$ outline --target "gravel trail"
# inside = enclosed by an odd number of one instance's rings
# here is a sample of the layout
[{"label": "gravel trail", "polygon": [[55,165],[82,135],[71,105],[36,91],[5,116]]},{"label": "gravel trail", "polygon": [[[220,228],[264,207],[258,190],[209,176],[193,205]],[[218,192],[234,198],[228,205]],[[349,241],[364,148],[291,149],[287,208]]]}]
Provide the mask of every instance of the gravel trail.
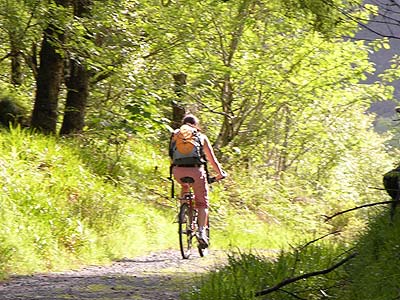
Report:
[{"label": "gravel trail", "polygon": [[0,300],[32,300],[36,299],[47,300],[64,300],[77,299],[82,300],[93,299],[108,300],[112,299],[119,300],[178,300],[183,286],[189,288],[192,276],[207,272],[214,269],[226,260],[224,252],[212,251],[205,257],[201,258],[197,253],[192,255],[188,260],[182,260],[179,251],[170,250],[166,251],[155,252],[145,256],[117,261],[108,266],[89,266],[79,270],[23,276],[13,276],[6,281],[0,282]]}]

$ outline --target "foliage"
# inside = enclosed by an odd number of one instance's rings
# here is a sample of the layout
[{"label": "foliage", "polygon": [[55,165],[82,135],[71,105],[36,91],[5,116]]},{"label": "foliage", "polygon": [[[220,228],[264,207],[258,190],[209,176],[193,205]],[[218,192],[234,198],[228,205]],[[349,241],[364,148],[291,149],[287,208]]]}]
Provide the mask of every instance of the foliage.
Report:
[{"label": "foliage", "polygon": [[[354,214],[346,215],[325,224],[322,216],[363,204],[381,201],[382,197],[387,197],[386,193],[380,190],[382,186],[382,175],[392,168],[393,161],[385,151],[383,144],[384,140],[371,131],[361,127],[368,124],[366,119],[364,125],[361,121],[354,125],[358,127],[358,133],[356,138],[351,138],[352,134],[348,136],[350,145],[344,147],[336,141],[334,147],[343,147],[341,152],[337,149],[325,157],[323,151],[318,145],[293,169],[288,170],[279,177],[275,176],[275,169],[263,161],[256,161],[256,156],[251,160],[246,159],[249,153],[233,152],[224,154],[230,157],[230,173],[233,180],[226,184],[230,204],[237,208],[256,212],[258,217],[268,224],[280,224],[284,228],[290,228],[304,235],[323,234],[327,231],[340,230],[344,238],[354,238],[359,230],[363,228],[370,217],[368,210],[359,211]],[[324,156],[330,164],[324,165]],[[314,150],[320,155],[314,155]],[[376,145],[381,145],[380,149]],[[330,153],[329,149],[325,151]]]},{"label": "foliage", "polygon": [[206,297],[210,299],[263,299],[263,297],[255,297],[255,293],[265,289],[270,288],[283,281],[301,275],[327,269],[348,255],[346,252],[356,253],[355,257],[336,269],[324,275],[312,276],[300,281],[296,281],[284,286],[272,293],[268,294],[267,299],[287,299],[291,298],[312,299],[324,299],[328,297],[334,299],[393,299],[397,297],[399,286],[399,261],[398,256],[399,240],[399,214],[391,221],[387,210],[382,213],[376,214],[367,227],[366,231],[359,236],[351,250],[348,244],[334,238],[329,241],[308,243],[288,251],[283,251],[275,257],[270,253],[266,254],[241,252],[230,254],[228,264],[200,278],[192,290],[183,294],[183,299],[202,299]]},{"label": "foliage", "polygon": [[400,277],[399,242],[399,216],[398,211],[392,222],[387,211],[379,215],[370,222],[366,231],[359,239],[357,243],[358,258],[354,260],[346,267],[348,274],[345,287],[337,297],[344,300],[351,299],[394,299],[398,297]]},{"label": "foliage", "polygon": [[[0,236],[3,241],[0,260],[2,268],[2,274],[6,275],[11,268],[15,272],[27,272],[62,268],[83,262],[104,262],[116,257],[135,254],[173,244],[172,240],[165,239],[166,232],[172,229],[170,222],[172,216],[159,209],[149,207],[143,196],[127,186],[116,187],[112,182],[106,183],[103,176],[94,174],[79,156],[79,148],[67,144],[63,141],[32,134],[13,128],[10,133],[3,131],[0,137],[1,187],[2,191],[1,202],[2,210],[0,220]],[[132,239],[132,245],[125,242]]]},{"label": "foliage", "polygon": [[[323,243],[323,245],[313,245],[287,252],[281,252],[275,258],[271,259],[271,254],[251,253],[240,252],[230,254],[227,265],[202,277],[191,291],[183,294],[183,299],[211,299],[215,300],[220,299],[257,299],[255,293],[267,287],[271,287],[285,279],[330,267],[343,255],[343,248],[338,247],[337,244]],[[268,295],[268,299],[287,299],[292,296],[303,299],[324,299],[325,296],[331,294],[330,290],[346,273],[342,270],[338,269],[332,274],[322,275],[306,280],[299,281],[285,287],[278,291]]]},{"label": "foliage", "polygon": [[[135,133],[147,134],[148,130],[158,131],[171,117],[170,108],[172,101],[179,101],[188,109],[201,114],[207,131],[218,148],[225,146],[235,147],[248,155],[245,159],[265,161],[277,174],[301,167],[303,162],[312,163],[318,176],[334,167],[342,154],[355,144],[352,132],[359,128],[352,124],[373,100],[389,98],[389,91],[377,85],[359,85],[365,73],[374,71],[367,60],[368,47],[359,42],[326,37],[327,27],[334,34],[344,34],[354,29],[354,23],[344,27],[337,13],[339,8],[344,9],[347,4],[340,1],[325,3],[321,1],[214,1],[176,1],[164,6],[158,1],[128,1],[109,1],[107,6],[101,1],[93,1],[93,18],[80,17],[65,19],[69,37],[66,47],[68,55],[86,65],[93,76],[87,119],[87,130],[122,129]],[[45,19],[51,7],[31,5],[25,1],[20,11],[33,19]],[[184,71],[188,76],[188,82],[181,95],[174,94],[172,74]],[[39,40],[38,32],[28,27],[32,36]],[[266,142],[254,149],[254,142],[260,139]],[[207,121],[218,125],[207,128]],[[7,22],[11,15],[7,14],[2,17]],[[325,153],[316,159],[314,153]]]}]

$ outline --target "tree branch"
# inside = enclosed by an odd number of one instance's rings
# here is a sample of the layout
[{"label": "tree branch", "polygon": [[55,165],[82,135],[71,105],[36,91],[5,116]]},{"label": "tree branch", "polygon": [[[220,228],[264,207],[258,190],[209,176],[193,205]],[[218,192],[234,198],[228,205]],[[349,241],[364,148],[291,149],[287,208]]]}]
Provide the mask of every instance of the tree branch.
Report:
[{"label": "tree branch", "polygon": [[359,253],[355,252],[350,255],[329,268],[327,269],[322,270],[308,273],[295,277],[286,279],[282,281],[276,285],[270,288],[260,291],[256,292],[255,295],[256,297],[269,294],[282,288],[282,287],[294,282],[311,277],[326,274],[334,270],[344,264],[358,255],[358,254]]},{"label": "tree branch", "polygon": [[372,203],[359,206],[346,210],[339,212],[336,213],[330,216],[323,215],[324,218],[325,216],[325,222],[326,222],[335,217],[339,215],[341,215],[345,213],[349,212],[362,208],[375,206],[380,205],[394,203],[399,201],[390,200],[392,201],[387,201]]},{"label": "tree branch", "polygon": [[299,249],[300,251],[304,249],[308,246],[331,235],[335,235],[341,232],[340,230],[334,230],[336,231],[330,232],[320,237],[308,242],[300,247]]},{"label": "tree branch", "polygon": [[[390,33],[385,33],[374,29],[372,23],[377,23],[386,24],[388,28],[389,25],[399,27],[399,20],[391,17],[387,14],[382,14],[378,9],[378,16],[382,18],[382,20],[378,20],[374,18],[367,20],[352,16],[351,13],[346,11],[337,5],[335,5],[329,1],[324,1],[326,4],[331,6],[342,14],[351,21],[356,22],[359,26],[372,33],[376,35],[381,37],[385,37],[391,39],[400,39],[399,36],[393,34],[393,31],[389,28]],[[389,9],[382,3],[376,3],[372,3],[377,6],[379,9],[383,9],[386,13],[392,13],[396,12]]]}]

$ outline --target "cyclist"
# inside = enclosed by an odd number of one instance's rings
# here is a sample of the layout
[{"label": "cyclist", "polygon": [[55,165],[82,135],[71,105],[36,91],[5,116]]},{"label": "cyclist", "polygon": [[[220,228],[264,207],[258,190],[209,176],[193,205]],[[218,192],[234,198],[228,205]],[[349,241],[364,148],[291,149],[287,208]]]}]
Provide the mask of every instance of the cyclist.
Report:
[{"label": "cyclist", "polygon": [[[198,212],[199,236],[199,241],[203,247],[208,247],[208,240],[206,227],[208,216],[209,199],[208,195],[209,191],[207,179],[207,175],[206,163],[209,161],[213,169],[217,173],[216,180],[222,179],[226,177],[226,173],[222,169],[221,165],[216,157],[211,144],[207,136],[200,131],[199,124],[199,120],[193,114],[187,114],[182,121],[182,125],[188,125],[194,129],[200,140],[201,146],[202,158],[198,164],[180,164],[173,161],[172,164],[172,173],[175,179],[181,186],[181,199],[185,193],[189,192],[190,185],[182,182],[180,178],[187,177],[191,177],[195,180],[192,185],[195,198],[195,205]],[[176,129],[173,135],[178,133],[180,129]],[[174,155],[170,152],[171,159]],[[170,144],[170,150],[172,147]]]}]

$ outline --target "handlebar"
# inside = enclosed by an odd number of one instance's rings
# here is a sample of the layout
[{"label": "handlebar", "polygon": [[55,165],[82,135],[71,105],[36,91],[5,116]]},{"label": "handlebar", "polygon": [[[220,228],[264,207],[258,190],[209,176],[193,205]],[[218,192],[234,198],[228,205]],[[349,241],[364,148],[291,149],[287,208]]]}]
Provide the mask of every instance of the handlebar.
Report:
[{"label": "handlebar", "polygon": [[207,181],[208,181],[209,184],[211,184],[218,181],[223,179],[227,177],[227,173],[224,171],[222,171],[222,175],[223,177],[219,179],[218,180],[215,176],[213,177],[208,177]]},{"label": "handlebar", "polygon": [[207,178],[208,184],[211,184],[217,181],[216,177],[209,177]]}]

